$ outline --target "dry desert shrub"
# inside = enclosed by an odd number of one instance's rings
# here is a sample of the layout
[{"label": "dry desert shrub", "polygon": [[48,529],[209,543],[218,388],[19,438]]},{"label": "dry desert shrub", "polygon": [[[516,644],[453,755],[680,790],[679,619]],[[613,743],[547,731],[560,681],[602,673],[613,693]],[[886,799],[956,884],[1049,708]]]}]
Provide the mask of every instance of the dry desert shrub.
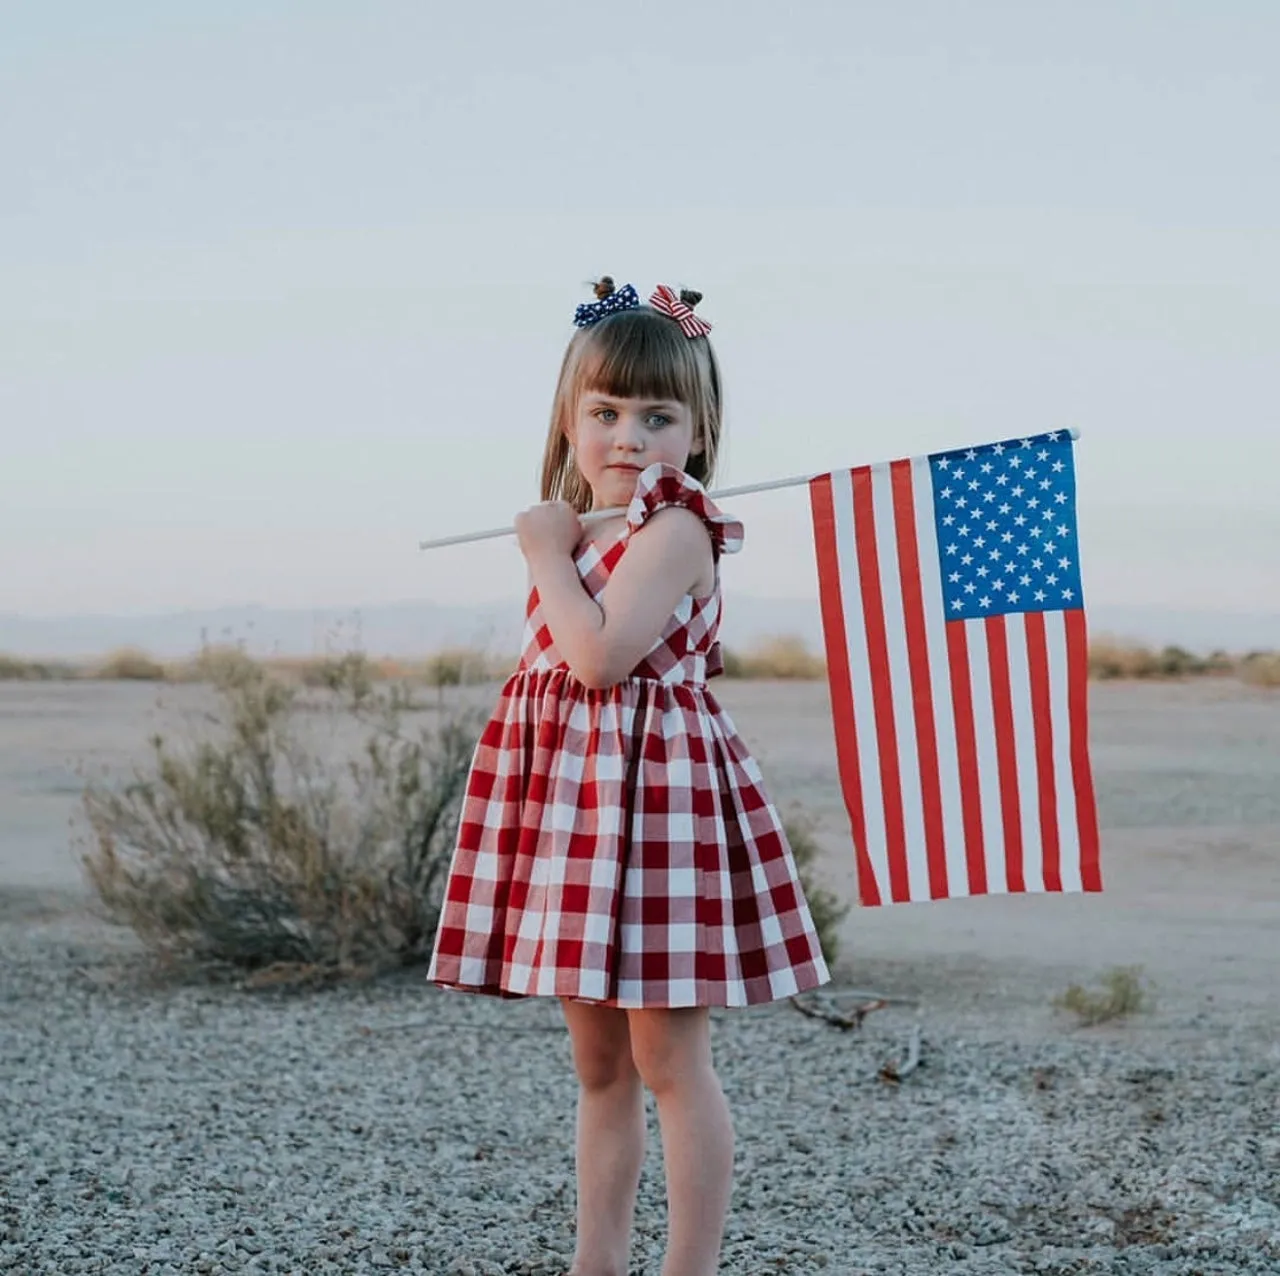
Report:
[{"label": "dry desert shrub", "polygon": [[194,659],[172,662],[166,666],[166,680],[173,683],[208,683],[214,685],[230,685],[238,677],[248,672],[256,663],[241,647],[230,644],[204,645]]},{"label": "dry desert shrub", "polygon": [[1239,675],[1243,681],[1251,685],[1271,688],[1280,686],[1280,652],[1251,652],[1242,658],[1238,667]]},{"label": "dry desert shrub", "polygon": [[437,687],[473,685],[505,679],[517,663],[515,659],[497,656],[482,649],[452,646],[435,653],[424,661],[417,675],[427,686]]},{"label": "dry desert shrub", "polygon": [[64,662],[31,660],[0,654],[0,681],[63,681],[75,677],[75,669]]},{"label": "dry desert shrub", "polygon": [[826,676],[826,666],[822,657],[811,652],[802,638],[790,635],[783,635],[763,640],[746,652],[724,651],[725,677],[766,680],[820,679]]},{"label": "dry desert shrub", "polygon": [[[90,784],[83,797],[88,839],[80,860],[106,915],[132,928],[147,945],[166,957],[291,977],[328,977],[410,963],[429,956],[460,802],[479,724],[472,713],[438,718],[436,727],[410,727],[401,688],[373,689],[356,659],[335,675],[328,703],[335,719],[358,725],[365,737],[357,754],[304,741],[296,689],[251,660],[215,653],[204,670],[218,693],[212,726],[184,744],[154,737],[150,763],[121,788]],[[317,711],[313,702],[305,718],[314,741]]]},{"label": "dry desert shrub", "polygon": [[226,668],[253,663],[287,685],[312,689],[349,688],[356,682],[370,690],[376,684],[424,685],[435,688],[472,685],[505,679],[517,662],[514,658],[500,657],[478,648],[448,648],[421,659],[401,659],[388,656],[374,658],[359,650],[321,656],[288,656],[250,657],[241,646],[225,644],[204,647],[197,659],[171,664],[166,671],[168,680],[178,682],[215,682]]},{"label": "dry desert shrub", "polygon": [[369,689],[376,683],[407,682],[413,679],[413,667],[389,658],[374,658],[361,651],[351,651],[341,654],[332,654],[320,657],[272,657],[262,663],[276,676],[303,687],[330,689],[351,685],[353,679]]},{"label": "dry desert shrub", "polygon": [[454,647],[441,650],[421,659],[374,658],[358,651],[324,657],[296,658],[273,658],[265,662],[268,668],[279,676],[307,687],[329,688],[346,683],[354,673],[370,685],[389,682],[423,685],[435,688],[475,685],[503,679],[515,666],[515,660],[497,657],[480,648]]},{"label": "dry desert shrub", "polygon": [[0,680],[7,681],[22,681],[35,680],[39,677],[34,662],[27,661],[6,655],[0,654]]},{"label": "dry desert shrub", "polygon": [[1235,671],[1236,661],[1224,652],[1218,651],[1208,656],[1200,656],[1173,644],[1158,650],[1140,644],[1103,636],[1091,641],[1089,647],[1089,674],[1095,679],[1162,679],[1209,675],[1226,675]]},{"label": "dry desert shrub", "polygon": [[274,678],[293,687],[328,689],[343,683],[354,664],[366,674],[369,682],[395,680],[398,670],[388,662],[374,662],[358,651],[338,656],[250,656],[241,644],[204,645],[196,659],[169,666],[170,681],[216,683],[228,672],[250,665],[257,666]]},{"label": "dry desert shrub", "polygon": [[1100,989],[1090,991],[1073,983],[1053,1004],[1056,1009],[1075,1014],[1081,1026],[1091,1026],[1153,1009],[1154,1003],[1150,988],[1142,978],[1142,966],[1113,967],[1102,974]]},{"label": "dry desert shrub", "polygon": [[97,680],[118,681],[144,681],[161,682],[166,680],[166,667],[138,648],[122,648],[110,653],[90,669],[87,676]]}]

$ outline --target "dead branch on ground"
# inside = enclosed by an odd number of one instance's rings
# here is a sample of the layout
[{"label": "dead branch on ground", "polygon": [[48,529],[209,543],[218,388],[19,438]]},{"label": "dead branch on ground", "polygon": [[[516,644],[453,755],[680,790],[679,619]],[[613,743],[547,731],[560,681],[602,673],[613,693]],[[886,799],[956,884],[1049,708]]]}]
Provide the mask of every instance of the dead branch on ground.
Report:
[{"label": "dead branch on ground", "polygon": [[904,1080],[921,1065],[921,1027],[918,1022],[913,1027],[908,1047],[907,1059],[900,1065],[892,1061],[882,1067],[879,1074],[880,1079],[888,1083],[897,1084]]},{"label": "dead branch on ground", "polygon": [[831,1011],[808,1004],[798,997],[789,998],[792,1008],[806,1017],[812,1018],[844,1031],[860,1029],[864,1020],[869,1013],[895,1005],[915,1005],[912,1001],[893,998],[860,990],[853,990],[853,995],[865,998],[847,1011]]}]

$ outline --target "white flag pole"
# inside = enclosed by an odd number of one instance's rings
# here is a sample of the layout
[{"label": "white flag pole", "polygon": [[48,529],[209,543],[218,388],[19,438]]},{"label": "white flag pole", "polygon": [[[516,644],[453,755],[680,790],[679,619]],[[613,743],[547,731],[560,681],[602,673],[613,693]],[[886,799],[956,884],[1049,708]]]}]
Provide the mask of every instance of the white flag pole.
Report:
[{"label": "white flag pole", "polygon": [[[804,475],[716,490],[708,493],[709,498],[715,500],[805,484],[832,470],[825,470],[814,474]],[[501,537],[514,534],[514,526],[505,526],[481,531],[434,539],[419,541],[419,550],[425,550]],[[585,525],[625,513],[627,507],[615,507],[606,509],[590,511],[580,516],[580,521]],[[1067,431],[1073,440],[1080,438],[1080,430],[1073,428]]]}]

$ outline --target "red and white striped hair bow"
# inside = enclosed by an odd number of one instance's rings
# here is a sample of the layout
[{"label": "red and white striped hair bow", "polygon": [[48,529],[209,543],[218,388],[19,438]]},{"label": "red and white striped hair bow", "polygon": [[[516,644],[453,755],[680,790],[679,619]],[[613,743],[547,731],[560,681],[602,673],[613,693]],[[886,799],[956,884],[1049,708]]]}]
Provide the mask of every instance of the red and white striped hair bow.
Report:
[{"label": "red and white striped hair bow", "polygon": [[675,291],[666,285],[658,285],[649,299],[649,305],[677,321],[688,339],[708,335],[711,330],[711,325],[696,315],[691,306],[685,303]]}]

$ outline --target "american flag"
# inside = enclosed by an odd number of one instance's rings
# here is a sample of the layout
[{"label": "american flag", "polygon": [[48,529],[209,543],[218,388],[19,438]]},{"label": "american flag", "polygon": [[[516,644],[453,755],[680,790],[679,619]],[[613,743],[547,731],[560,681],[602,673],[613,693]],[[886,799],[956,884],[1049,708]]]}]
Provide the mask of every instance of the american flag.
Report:
[{"label": "american flag", "polygon": [[826,474],[810,482],[824,632],[842,788],[854,835],[860,900],[867,905],[992,893],[1099,890],[1098,828],[1087,736],[1087,651],[1077,535],[1072,438],[1065,430]]}]

